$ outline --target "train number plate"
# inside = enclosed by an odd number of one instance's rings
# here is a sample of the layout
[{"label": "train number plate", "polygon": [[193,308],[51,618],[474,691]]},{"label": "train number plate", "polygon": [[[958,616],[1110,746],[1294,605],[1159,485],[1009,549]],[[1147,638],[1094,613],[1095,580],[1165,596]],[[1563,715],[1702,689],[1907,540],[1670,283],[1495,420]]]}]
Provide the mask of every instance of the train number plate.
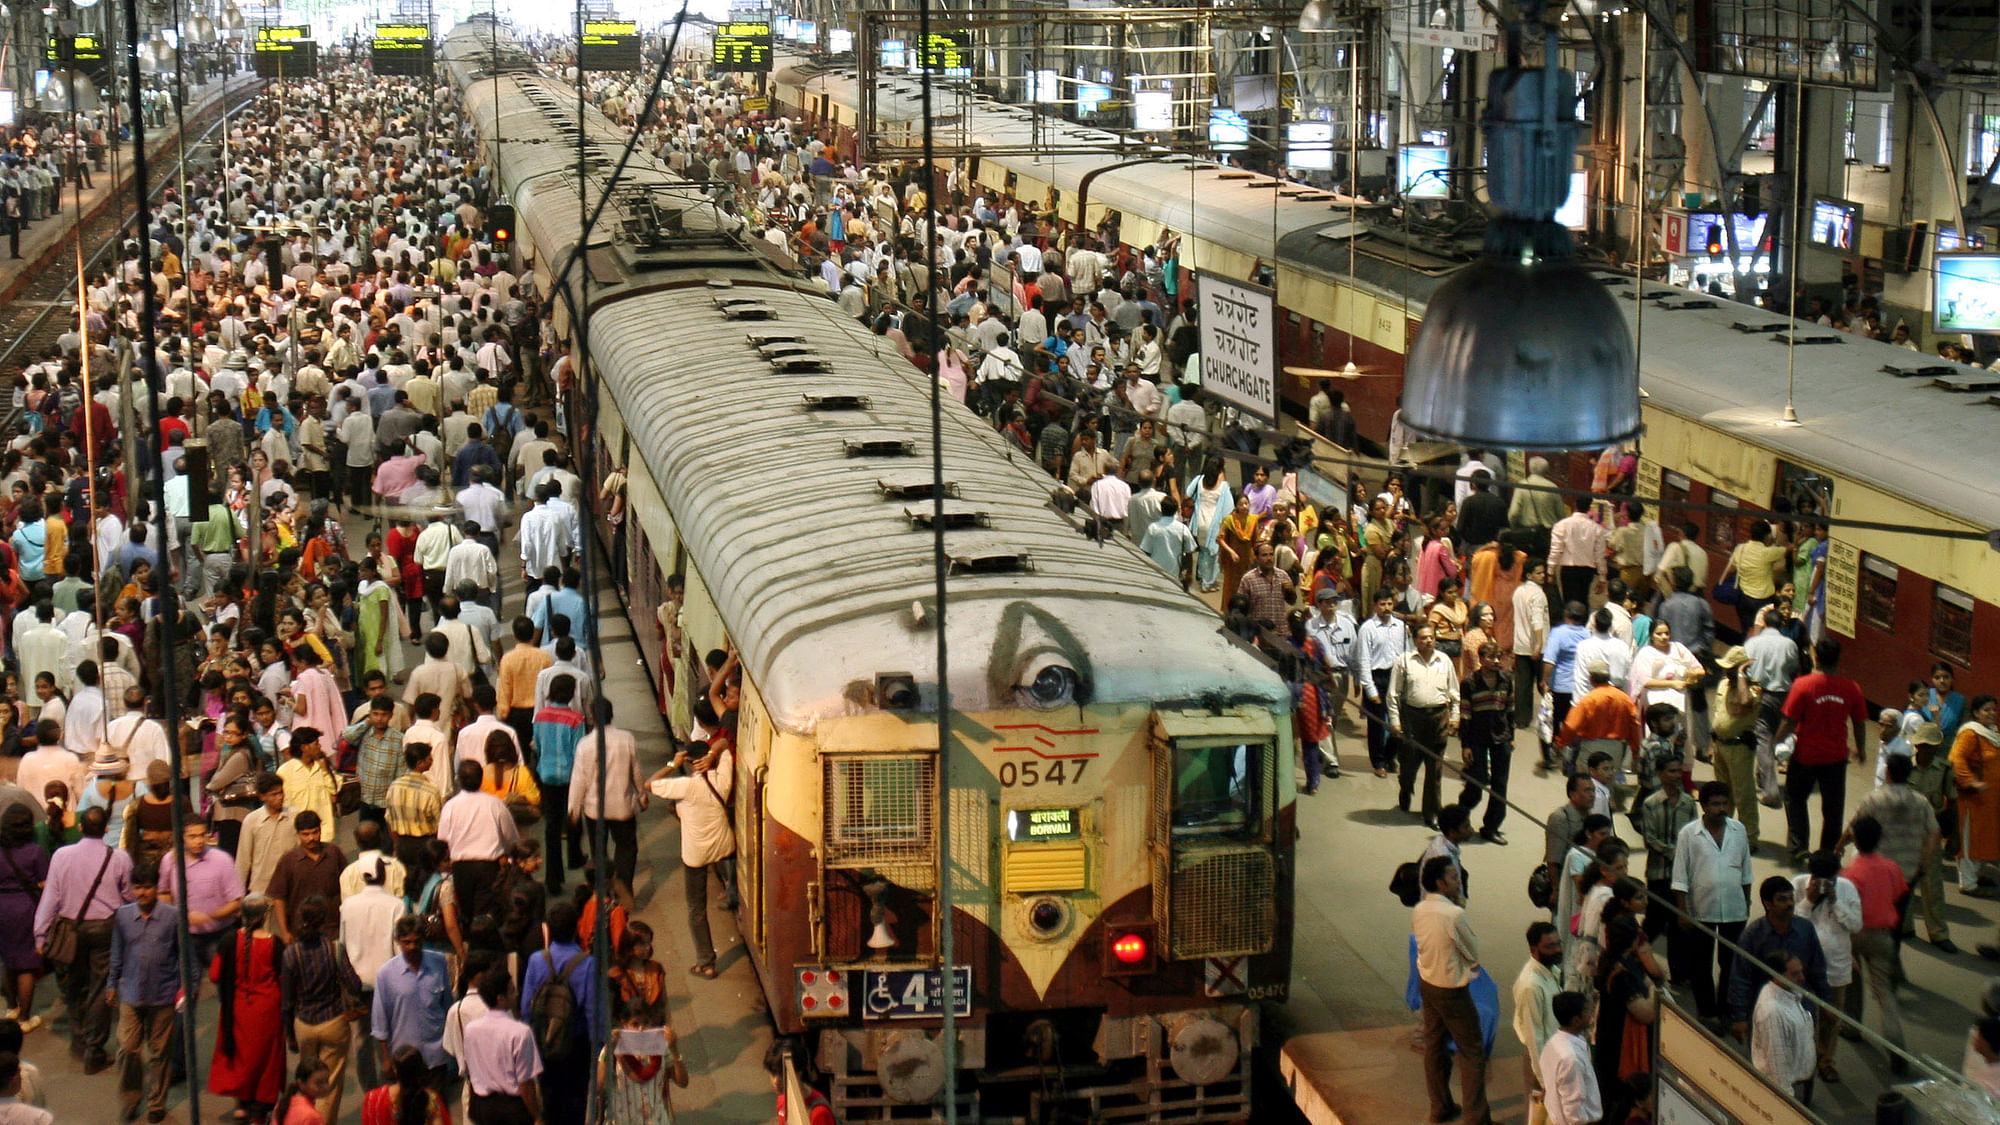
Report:
[{"label": "train number plate", "polygon": [[[936,970],[863,971],[860,998],[863,1017],[870,1019],[908,1019],[941,1018],[943,1011],[943,974]],[[970,966],[956,966],[954,970],[954,1014],[962,1019],[971,1015],[972,974]]]}]

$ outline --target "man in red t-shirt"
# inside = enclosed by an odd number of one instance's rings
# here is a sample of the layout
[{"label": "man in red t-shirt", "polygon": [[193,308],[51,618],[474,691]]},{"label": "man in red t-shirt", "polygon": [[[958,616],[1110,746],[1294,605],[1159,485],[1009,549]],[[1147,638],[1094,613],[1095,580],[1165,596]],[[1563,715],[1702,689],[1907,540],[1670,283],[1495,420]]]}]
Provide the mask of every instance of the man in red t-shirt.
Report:
[{"label": "man in red t-shirt", "polygon": [[1801,861],[1808,848],[1809,813],[1806,805],[1815,788],[1820,791],[1822,821],[1819,850],[1836,853],[1845,817],[1844,802],[1849,747],[1848,730],[1853,734],[1853,761],[1864,762],[1868,711],[1861,687],[1853,680],[1837,675],[1842,646],[1829,636],[1813,646],[1814,672],[1795,679],[1783,707],[1783,720],[1775,738],[1778,743],[1794,733],[1797,737],[1786,780],[1788,842],[1795,859]]},{"label": "man in red t-shirt", "polygon": [[[1882,837],[1882,825],[1873,816],[1858,815],[1850,828],[1858,855],[1841,874],[1855,885],[1861,901],[1862,928],[1851,936],[1857,978],[1865,967],[1869,992],[1881,1019],[1883,1037],[1900,1050],[1890,1055],[1891,1073],[1900,1076],[1908,1071],[1908,1063],[1900,1051],[1905,1044],[1893,979],[1896,967],[1896,933],[1901,921],[1900,907],[1904,904],[1909,886],[1898,863],[1877,853]],[[1858,978],[1849,987],[1860,987]]]}]

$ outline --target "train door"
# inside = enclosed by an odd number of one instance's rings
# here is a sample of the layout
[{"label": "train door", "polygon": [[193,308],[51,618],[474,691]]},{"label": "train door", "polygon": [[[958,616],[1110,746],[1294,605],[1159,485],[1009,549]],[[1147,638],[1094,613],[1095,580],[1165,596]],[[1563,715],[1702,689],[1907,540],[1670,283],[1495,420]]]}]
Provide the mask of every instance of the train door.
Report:
[{"label": "train door", "polygon": [[1779,459],[1776,463],[1777,481],[1773,506],[1774,511],[1810,515],[1829,516],[1833,514],[1835,501],[1833,480],[1815,470]]}]

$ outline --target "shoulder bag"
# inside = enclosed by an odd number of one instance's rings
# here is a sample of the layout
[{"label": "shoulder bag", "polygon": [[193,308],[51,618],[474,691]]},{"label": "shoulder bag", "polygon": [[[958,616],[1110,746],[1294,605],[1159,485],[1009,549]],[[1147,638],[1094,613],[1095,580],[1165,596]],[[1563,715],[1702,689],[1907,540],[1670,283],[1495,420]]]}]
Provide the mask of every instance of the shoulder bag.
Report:
[{"label": "shoulder bag", "polygon": [[[68,966],[77,958],[78,930],[81,923],[78,918],[62,915],[52,920],[41,955],[52,964]],[[112,854],[107,845],[107,853],[77,912],[78,916],[86,913],[108,869]]]}]

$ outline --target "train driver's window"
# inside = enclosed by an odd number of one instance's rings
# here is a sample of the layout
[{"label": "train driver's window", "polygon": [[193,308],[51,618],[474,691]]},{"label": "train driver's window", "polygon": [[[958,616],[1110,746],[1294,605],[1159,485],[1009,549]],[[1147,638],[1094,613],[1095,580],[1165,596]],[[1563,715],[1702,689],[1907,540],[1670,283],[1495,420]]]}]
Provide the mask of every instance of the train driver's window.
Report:
[{"label": "train driver's window", "polygon": [[1268,782],[1259,775],[1270,750],[1264,743],[1246,743],[1235,739],[1178,739],[1175,744],[1174,797],[1171,828],[1176,837],[1249,836],[1260,831],[1261,789]]}]

